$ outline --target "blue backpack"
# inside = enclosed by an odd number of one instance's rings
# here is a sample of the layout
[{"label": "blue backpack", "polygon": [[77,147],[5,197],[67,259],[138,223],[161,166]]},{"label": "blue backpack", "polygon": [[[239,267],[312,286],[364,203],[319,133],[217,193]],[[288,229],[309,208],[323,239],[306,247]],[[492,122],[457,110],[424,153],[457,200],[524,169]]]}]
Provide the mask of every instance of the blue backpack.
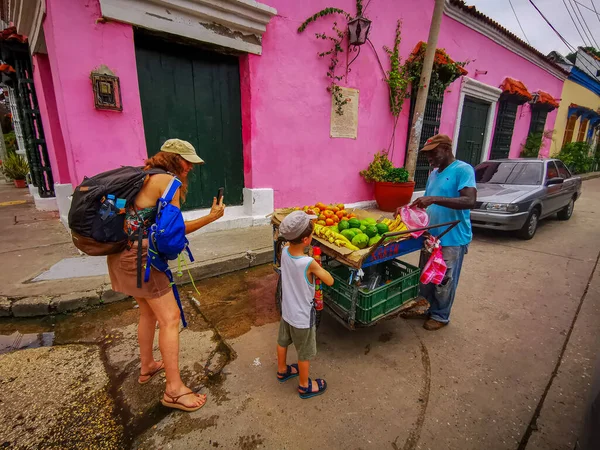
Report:
[{"label": "blue backpack", "polygon": [[174,177],[159,200],[158,200],[156,220],[147,233],[149,242],[144,282],[148,282],[150,277],[152,267],[166,274],[169,280],[180,311],[183,326],[187,327],[181,302],[168,262],[177,259],[185,249],[191,262],[194,261],[185,232],[185,225],[181,210],[171,203],[175,194],[182,184],[180,180]]}]

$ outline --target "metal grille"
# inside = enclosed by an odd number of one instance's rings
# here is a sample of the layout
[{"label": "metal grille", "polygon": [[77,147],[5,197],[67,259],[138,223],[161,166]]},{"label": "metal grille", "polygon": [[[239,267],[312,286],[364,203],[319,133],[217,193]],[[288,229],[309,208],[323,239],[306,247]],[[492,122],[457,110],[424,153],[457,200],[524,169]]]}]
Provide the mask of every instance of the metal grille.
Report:
[{"label": "metal grille", "polygon": [[54,184],[38,103],[33,80],[33,74],[29,51],[15,55],[15,67],[17,78],[17,105],[20,116],[27,157],[30,167],[32,182],[38,189],[39,195],[44,198],[54,196]]},{"label": "metal grille", "polygon": [[21,124],[20,116],[18,111],[16,94],[14,88],[7,87],[9,102],[10,109],[11,111],[17,147],[17,153],[24,155],[26,154],[26,150]]},{"label": "metal grille", "polygon": [[[426,103],[423,120],[423,124],[419,144],[419,149],[425,145],[426,140],[438,133],[440,128],[442,107],[443,103],[443,96],[435,96],[429,95]],[[426,156],[420,152],[417,158],[414,180],[415,182],[415,189],[424,189],[431,169]],[[413,89],[411,97],[410,108],[410,119],[408,131],[407,146],[410,139],[410,131],[412,127],[412,119],[416,103],[417,90]]]},{"label": "metal grille", "polygon": [[530,125],[529,134],[543,133],[544,131],[548,110],[544,108],[534,108],[532,112],[531,122]]},{"label": "metal grille", "polygon": [[497,119],[491,153],[491,159],[500,159],[509,157],[510,149],[517,112],[518,104],[506,100],[501,102]]}]

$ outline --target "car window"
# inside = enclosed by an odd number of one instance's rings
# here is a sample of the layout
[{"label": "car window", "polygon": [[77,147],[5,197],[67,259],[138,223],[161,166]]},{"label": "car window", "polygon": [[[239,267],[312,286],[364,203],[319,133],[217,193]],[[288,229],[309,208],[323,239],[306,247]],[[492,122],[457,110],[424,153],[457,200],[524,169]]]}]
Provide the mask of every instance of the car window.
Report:
[{"label": "car window", "polygon": [[497,162],[492,161],[485,162],[477,166],[475,170],[476,182],[481,183],[499,184],[520,185],[537,185],[541,184],[543,167],[541,163],[533,162],[519,162],[515,161],[505,162]]},{"label": "car window", "polygon": [[555,163],[558,169],[558,176],[564,179],[567,179],[571,177],[571,175],[569,171],[565,165],[560,161],[555,161]]},{"label": "car window", "polygon": [[549,161],[547,164],[547,170],[546,181],[558,177],[558,171],[553,161]]}]

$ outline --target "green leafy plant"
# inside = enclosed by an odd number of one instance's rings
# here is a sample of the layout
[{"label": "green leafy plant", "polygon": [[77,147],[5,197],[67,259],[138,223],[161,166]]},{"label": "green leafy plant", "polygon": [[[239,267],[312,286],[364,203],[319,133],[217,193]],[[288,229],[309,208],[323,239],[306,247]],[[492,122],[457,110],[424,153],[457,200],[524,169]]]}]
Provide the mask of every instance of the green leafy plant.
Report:
[{"label": "green leafy plant", "polygon": [[6,150],[8,155],[14,154],[16,151],[16,138],[15,133],[16,132],[12,131],[11,132],[4,134],[4,141]]},{"label": "green leafy plant", "polygon": [[521,145],[521,150],[520,157],[525,158],[537,158],[540,150],[545,140],[551,139],[554,132],[553,130],[547,130],[543,132],[534,133],[530,133],[527,138],[525,143]]},{"label": "green leafy plant", "polygon": [[2,163],[2,170],[5,176],[11,179],[18,180],[23,180],[29,172],[29,167],[27,161],[23,156],[16,154],[10,154]]},{"label": "green leafy plant", "polygon": [[388,84],[390,95],[390,110],[393,116],[397,118],[400,114],[405,100],[410,97],[409,86],[413,79],[409,72],[408,64],[402,64],[402,60],[399,51],[401,40],[401,33],[402,21],[397,20],[395,39],[393,48],[383,47],[389,57],[391,69],[387,73],[386,83]]},{"label": "green leafy plant", "polygon": [[360,172],[360,174],[366,182],[370,183],[373,182],[386,182],[403,183],[409,181],[409,173],[403,168],[395,168],[388,157],[388,153],[384,150],[383,151],[375,153],[373,160],[369,165],[367,169]]},{"label": "green leafy plant", "polygon": [[[328,35],[325,33],[316,33],[315,36],[319,39],[330,41],[332,46],[330,50],[318,53],[320,59],[330,55],[330,61],[326,75],[330,79],[330,84],[326,89],[331,93],[336,109],[338,115],[343,115],[343,106],[347,104],[349,99],[345,98],[340,86],[338,84],[343,78],[343,76],[338,76],[336,70],[339,63],[339,55],[344,52],[342,43],[348,33],[347,24],[340,29],[335,21],[332,28],[334,35]],[[338,8],[328,7],[318,12],[304,21],[298,29],[298,33],[302,33],[307,27],[307,26],[321,18],[333,15],[341,15],[349,22],[354,18],[344,10]],[[363,10],[362,0],[356,0],[357,17],[361,15]]]},{"label": "green leafy plant", "polygon": [[557,156],[571,171],[577,174],[589,172],[593,167],[596,159],[590,155],[592,149],[590,144],[586,142],[572,142],[564,145]]}]

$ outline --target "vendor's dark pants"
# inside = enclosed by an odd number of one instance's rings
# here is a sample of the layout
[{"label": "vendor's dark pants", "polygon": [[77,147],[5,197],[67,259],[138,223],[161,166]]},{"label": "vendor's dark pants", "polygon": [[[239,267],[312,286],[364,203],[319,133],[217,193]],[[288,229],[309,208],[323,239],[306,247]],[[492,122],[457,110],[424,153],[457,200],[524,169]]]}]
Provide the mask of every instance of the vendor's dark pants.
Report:
[{"label": "vendor's dark pants", "polygon": [[[432,319],[444,323],[448,323],[451,310],[459,280],[464,256],[468,251],[468,245],[462,246],[448,246],[442,248],[443,257],[447,267],[447,272],[441,284],[437,286],[431,283],[420,285],[420,294],[430,303],[429,314]],[[421,253],[420,264],[420,268],[423,269],[431,254],[423,250]]]}]

